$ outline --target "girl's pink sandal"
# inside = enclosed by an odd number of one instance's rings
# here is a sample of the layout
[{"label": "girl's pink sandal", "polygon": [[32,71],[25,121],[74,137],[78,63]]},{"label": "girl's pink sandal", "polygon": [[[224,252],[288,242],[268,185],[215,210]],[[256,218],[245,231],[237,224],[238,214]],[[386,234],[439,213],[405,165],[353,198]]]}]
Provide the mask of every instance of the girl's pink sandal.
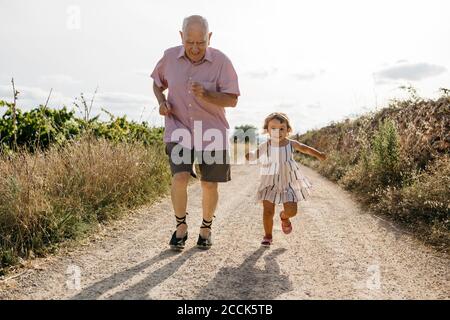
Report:
[{"label": "girl's pink sandal", "polygon": [[[292,232],[292,225],[290,221],[289,222],[289,218],[287,219],[285,219],[281,218],[282,214],[285,211],[281,211],[280,213],[281,225],[283,233],[288,234]],[[287,220],[287,224],[286,222]]]},{"label": "girl's pink sandal", "polygon": [[272,241],[273,241],[271,237],[264,236],[264,237],[261,243],[262,246],[268,246],[272,245]]}]

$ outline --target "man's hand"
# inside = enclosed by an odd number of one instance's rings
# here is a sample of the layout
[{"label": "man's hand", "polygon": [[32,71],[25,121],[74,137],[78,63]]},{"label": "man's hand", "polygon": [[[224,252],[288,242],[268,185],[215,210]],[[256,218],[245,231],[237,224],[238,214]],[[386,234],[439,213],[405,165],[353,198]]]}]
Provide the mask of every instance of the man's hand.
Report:
[{"label": "man's hand", "polygon": [[235,107],[237,103],[237,95],[233,94],[206,90],[201,83],[197,82],[192,82],[190,85],[190,90],[195,97],[204,101],[205,102],[216,105],[222,107]]},{"label": "man's hand", "polygon": [[171,107],[169,102],[168,101],[164,101],[160,103],[159,110],[159,114],[163,116],[169,116],[171,112]]},{"label": "man's hand", "polygon": [[204,98],[207,94],[208,93],[205,89],[201,83],[197,82],[192,82],[191,85],[190,89],[196,98]]}]

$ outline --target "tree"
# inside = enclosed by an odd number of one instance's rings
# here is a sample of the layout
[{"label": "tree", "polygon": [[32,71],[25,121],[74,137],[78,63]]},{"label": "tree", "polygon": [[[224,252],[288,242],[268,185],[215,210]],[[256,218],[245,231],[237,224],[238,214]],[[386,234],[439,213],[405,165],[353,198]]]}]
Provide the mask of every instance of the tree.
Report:
[{"label": "tree", "polygon": [[257,128],[253,125],[248,124],[244,124],[244,125],[235,126],[234,131],[232,138],[233,143],[243,142],[248,143],[254,143],[257,141],[258,135]]}]

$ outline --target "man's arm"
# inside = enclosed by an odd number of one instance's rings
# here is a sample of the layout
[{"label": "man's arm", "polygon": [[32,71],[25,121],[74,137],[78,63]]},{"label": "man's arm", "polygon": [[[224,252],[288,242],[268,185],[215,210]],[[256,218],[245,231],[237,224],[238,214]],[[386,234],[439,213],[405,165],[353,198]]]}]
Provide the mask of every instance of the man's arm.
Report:
[{"label": "man's arm", "polygon": [[158,87],[154,81],[153,83],[153,91],[158,101],[158,104],[161,105],[161,103],[165,102],[166,100],[166,98],[163,92],[166,90]]},{"label": "man's arm", "polygon": [[170,113],[170,106],[166,99],[166,97],[163,92],[166,90],[163,88],[158,87],[154,81],[153,83],[153,90],[156,98],[157,98],[159,106],[159,114],[164,116],[168,116]]},{"label": "man's arm", "polygon": [[193,82],[191,88],[193,92],[196,97],[205,101],[212,104],[222,107],[235,107],[238,101],[238,97],[236,94],[224,93],[220,92],[208,91],[198,82]]},{"label": "man's arm", "polygon": [[204,98],[207,102],[223,107],[236,107],[238,100],[238,96],[234,94],[217,92],[210,91],[206,91]]}]

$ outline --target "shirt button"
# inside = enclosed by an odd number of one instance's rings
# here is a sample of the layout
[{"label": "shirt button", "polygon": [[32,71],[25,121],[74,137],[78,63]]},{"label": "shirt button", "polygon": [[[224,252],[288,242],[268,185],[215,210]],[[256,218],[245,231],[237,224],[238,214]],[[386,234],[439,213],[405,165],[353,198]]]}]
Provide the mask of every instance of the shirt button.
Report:
[{"label": "shirt button", "polygon": [[192,91],[188,91],[189,95],[191,92]]},{"label": "shirt button", "polygon": [[190,107],[193,105],[189,104],[189,108]]}]

